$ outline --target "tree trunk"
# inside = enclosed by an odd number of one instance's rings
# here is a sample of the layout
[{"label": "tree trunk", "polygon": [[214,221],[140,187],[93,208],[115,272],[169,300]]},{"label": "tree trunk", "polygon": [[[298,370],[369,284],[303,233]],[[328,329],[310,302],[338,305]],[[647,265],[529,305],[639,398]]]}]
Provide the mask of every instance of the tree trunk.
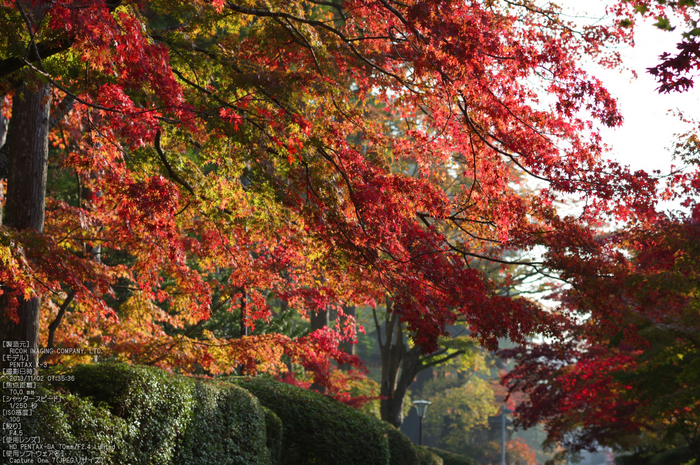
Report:
[{"label": "tree trunk", "polygon": [[[327,308],[316,312],[310,312],[310,331],[312,332],[323,328],[329,326],[330,320],[330,312]],[[326,393],[326,388],[323,386],[315,382],[313,382],[309,389],[322,393]]]},{"label": "tree trunk", "polygon": [[391,310],[392,302],[387,298],[386,306],[387,312],[385,319],[384,338],[382,338],[382,330],[375,308],[373,312],[382,362],[382,370],[380,390],[380,412],[382,420],[386,421],[399,428],[403,421],[403,410],[405,397],[409,388],[415,379],[418,373],[426,369],[446,362],[464,353],[462,349],[449,354],[445,348],[431,355],[424,355],[421,348],[417,346],[409,347],[404,338],[403,328],[398,313]]},{"label": "tree trunk", "polygon": [[421,362],[421,349],[417,345],[409,349],[403,340],[403,329],[399,321],[395,332],[397,339],[401,339],[402,343],[397,343],[393,349],[387,351],[389,358],[387,363],[386,378],[384,368],[385,364],[383,356],[381,394],[383,398],[380,402],[380,410],[382,419],[399,428],[404,420],[403,413],[405,397],[409,388],[420,371],[426,368]]},{"label": "tree trunk", "polygon": [[[51,99],[50,86],[42,83],[38,88],[22,85],[17,89],[13,98],[12,114],[7,139],[10,157],[8,167],[7,189],[4,220],[4,225],[17,230],[33,229],[41,234],[44,228],[46,185],[48,162],[48,148],[49,114]],[[17,311],[20,320],[17,325],[8,319],[6,302],[0,303],[1,309],[0,339],[4,341],[28,341],[30,352],[30,363],[38,370],[38,347],[40,304],[40,298],[33,298],[20,301]]]},{"label": "tree trunk", "polygon": [[376,315],[376,310],[373,310],[382,360],[382,369],[380,389],[380,414],[382,419],[399,428],[403,420],[403,403],[406,391],[397,392],[397,384],[402,363],[407,350],[403,337],[403,333],[397,312],[391,313],[391,301],[387,298],[386,306],[387,312],[385,319],[385,337],[383,343],[381,335],[382,331]]},{"label": "tree trunk", "polygon": [[7,98],[4,94],[0,98],[0,147],[4,146],[6,139],[7,132],[9,120],[4,114],[2,110],[5,105]]},{"label": "tree trunk", "polygon": [[[356,355],[356,344],[348,341],[344,341],[340,343],[339,348],[344,352],[351,355]],[[356,322],[357,314],[357,307],[353,305],[344,306],[343,310],[346,316],[351,316]],[[340,364],[338,369],[345,371],[349,370],[352,367],[348,364]],[[354,326],[356,327],[356,323]]]},{"label": "tree trunk", "polygon": [[329,326],[330,320],[330,313],[328,309],[326,309],[310,313],[310,328],[311,332]]}]

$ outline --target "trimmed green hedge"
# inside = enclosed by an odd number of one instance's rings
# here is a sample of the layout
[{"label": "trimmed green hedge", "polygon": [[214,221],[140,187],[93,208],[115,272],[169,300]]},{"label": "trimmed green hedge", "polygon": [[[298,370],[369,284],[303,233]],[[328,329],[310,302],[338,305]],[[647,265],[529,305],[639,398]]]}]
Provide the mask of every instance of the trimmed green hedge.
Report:
[{"label": "trimmed green hedge", "polygon": [[443,465],[478,465],[478,462],[472,458],[466,456],[435,448],[431,447],[426,447],[426,449],[443,459]]},{"label": "trimmed green hedge", "polygon": [[[280,456],[281,423],[271,412],[266,414],[259,402],[248,391],[229,383],[196,380],[155,369],[118,364],[93,364],[78,366],[61,374],[75,377],[75,381],[66,381],[56,386],[62,390],[69,390],[72,394],[62,393],[65,401],[61,403],[40,403],[33,417],[24,417],[22,427],[24,435],[40,437],[43,444],[64,444],[79,446],[74,449],[68,448],[66,456],[78,458],[100,459],[103,464],[152,465],[269,465],[272,456]],[[44,395],[53,395],[57,392],[40,386],[36,392]]]},{"label": "trimmed green hedge", "polygon": [[278,465],[280,462],[283,449],[283,424],[279,417],[271,410],[263,406],[263,410],[265,415],[266,433],[267,441],[265,442],[270,453],[270,462],[274,465]]},{"label": "trimmed green hedge", "polygon": [[67,374],[75,376],[75,381],[63,383],[63,387],[84,398],[89,398],[98,405],[106,405],[113,415],[123,418],[129,427],[127,438],[128,447],[120,454],[125,463],[157,465],[167,465],[173,463],[175,449],[178,439],[184,435],[194,408],[194,381],[180,376],[172,376],[161,370],[130,366],[123,364],[92,364],[73,367]]},{"label": "trimmed green hedge", "polygon": [[[129,427],[123,419],[113,416],[108,409],[94,406],[91,402],[67,393],[57,393],[42,386],[37,386],[33,396],[43,400],[38,402],[31,416],[21,416],[22,437],[39,437],[42,444],[55,447],[52,452],[49,448],[43,450],[51,454],[48,458],[53,464],[58,454],[70,463],[100,463],[104,465],[119,465],[126,463],[120,455],[128,448],[125,439],[128,435]],[[6,442],[2,440],[0,457],[9,448]],[[10,408],[8,403],[1,403],[1,409]],[[57,394],[61,399],[55,403],[52,399]],[[18,445],[17,453],[23,452]],[[0,377],[0,382],[9,379]]]},{"label": "trimmed green hedge", "polygon": [[284,424],[283,443],[283,452],[280,465],[389,465],[389,443],[387,430],[384,423],[320,394],[276,381],[266,377],[257,378],[233,378],[232,381],[254,394],[264,406],[274,411]]},{"label": "trimmed green hedge", "polygon": [[443,459],[439,456],[433,453],[428,447],[422,446],[415,446],[419,455],[420,461],[420,465],[444,465]]},{"label": "trimmed green hedge", "polygon": [[68,373],[75,376],[75,381],[63,385],[72,392],[108,406],[113,414],[124,419],[129,426],[128,446],[123,455],[124,463],[156,465],[206,465],[214,463],[225,465],[265,465],[270,463],[266,442],[265,415],[257,400],[247,391],[228,383],[198,380],[168,373],[158,369],[118,364],[93,364],[77,366]]},{"label": "trimmed green hedge", "polygon": [[385,423],[388,434],[389,447],[390,451],[390,465],[420,465],[420,458],[418,452],[409,438],[405,434],[388,423]]},{"label": "trimmed green hedge", "polygon": [[615,465],[684,465],[693,463],[694,455],[689,446],[685,445],[667,450],[646,450],[638,452],[634,454],[619,456],[615,458]]},{"label": "trimmed green hedge", "polygon": [[60,395],[63,399],[61,403],[47,402],[39,403],[32,417],[21,417],[24,436],[38,436],[43,444],[63,445],[64,455],[71,463],[86,463],[97,460],[106,465],[364,465],[442,465],[441,459],[426,449],[417,450],[405,435],[390,425],[317,393],[305,390],[264,377],[254,379],[232,378],[233,383],[194,379],[168,373],[158,369],[110,363],[77,366],[72,369],[49,372],[76,379],[37,387],[36,394],[46,396]]},{"label": "trimmed green hedge", "polygon": [[203,465],[222,464],[266,464],[270,463],[266,437],[265,414],[258,402],[250,393],[237,386],[226,383],[204,382],[195,382],[194,387],[194,409],[184,435],[179,440],[175,448],[173,464]]}]

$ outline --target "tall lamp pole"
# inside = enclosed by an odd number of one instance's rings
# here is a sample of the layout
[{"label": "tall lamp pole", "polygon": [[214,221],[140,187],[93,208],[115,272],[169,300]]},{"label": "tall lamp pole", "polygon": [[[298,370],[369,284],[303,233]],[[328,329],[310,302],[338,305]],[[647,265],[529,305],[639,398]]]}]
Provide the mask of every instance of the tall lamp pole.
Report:
[{"label": "tall lamp pole", "polygon": [[506,434],[506,430],[505,403],[502,407],[501,420],[501,440],[502,438],[501,445],[501,465],[505,465],[505,448]]},{"label": "tall lamp pole", "polygon": [[423,420],[426,414],[427,406],[431,404],[431,402],[424,400],[417,400],[412,402],[416,405],[416,407],[419,419],[419,445],[423,446]]},{"label": "tall lamp pole", "polygon": [[503,403],[501,413],[501,463],[500,465],[506,465],[506,413],[513,413],[507,408],[505,403]]}]

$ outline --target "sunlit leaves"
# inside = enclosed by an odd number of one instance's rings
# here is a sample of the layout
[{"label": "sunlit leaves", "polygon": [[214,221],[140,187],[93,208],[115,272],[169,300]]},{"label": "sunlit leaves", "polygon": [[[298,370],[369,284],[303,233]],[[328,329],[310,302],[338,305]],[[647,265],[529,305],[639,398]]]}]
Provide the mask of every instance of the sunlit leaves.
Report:
[{"label": "sunlit leaves", "polygon": [[[533,333],[550,331],[558,320],[527,299],[502,296],[473,265],[474,259],[500,260],[506,252],[542,245],[565,248],[548,256],[550,266],[571,259],[571,250],[608,250],[591,241],[578,221],[558,218],[551,205],[558,194],[580,193],[590,201],[583,221],[609,210],[621,218],[649,209],[654,181],[598,161],[602,148],[589,118],[615,127],[621,120],[613,97],[579,67],[580,55],[588,54],[611,66],[617,63],[614,55],[605,57],[604,45],[630,40],[629,32],[614,26],[593,26],[576,35],[554,5],[542,11],[531,4],[427,1],[389,4],[354,0],[337,7],[313,2],[174,2],[169,0],[117,5],[66,0],[51,5],[36,40],[59,38],[71,46],[65,63],[41,71],[77,103],[53,130],[54,162],[77,177],[76,205],[56,204],[48,219],[46,240],[35,247],[28,235],[5,248],[6,277],[20,293],[55,293],[49,309],[54,313],[68,287],[79,292],[80,310],[67,317],[64,344],[98,344],[88,323],[110,307],[113,317],[99,324],[110,356],[189,372],[226,373],[234,370],[284,372],[287,364],[295,363],[314,373],[315,382],[333,391],[332,359],[346,364],[337,343],[353,337],[353,325],[339,321],[335,329],[302,336],[264,333],[265,324],[274,316],[271,301],[281,301],[307,319],[314,312],[391,297],[401,318],[428,353],[456,319],[467,321],[473,337],[494,348],[502,336],[519,342]],[[216,332],[204,325],[216,313],[238,316],[240,329]],[[549,190],[537,193],[516,186],[526,174],[549,181]],[[18,37],[26,35],[13,12],[2,19]],[[538,90],[546,89],[552,101],[542,106]]]}]

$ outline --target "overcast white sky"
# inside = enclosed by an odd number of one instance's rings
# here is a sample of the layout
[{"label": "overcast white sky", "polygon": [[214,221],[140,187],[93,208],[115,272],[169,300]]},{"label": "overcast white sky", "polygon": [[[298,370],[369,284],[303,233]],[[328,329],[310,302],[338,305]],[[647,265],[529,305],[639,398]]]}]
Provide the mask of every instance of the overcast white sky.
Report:
[{"label": "overcast white sky", "polygon": [[[623,127],[612,130],[606,128],[603,132],[604,139],[612,148],[611,157],[636,169],[669,171],[672,160],[671,153],[666,149],[674,143],[674,134],[685,130],[685,126],[680,123],[678,118],[669,114],[669,110],[679,109],[690,117],[700,117],[700,80],[696,83],[696,87],[684,93],[660,94],[655,90],[658,86],[654,78],[646,72],[646,68],[656,65],[659,61],[658,57],[664,52],[674,52],[676,43],[680,40],[680,33],[661,31],[648,22],[640,25],[636,34],[635,48],[626,47],[621,50],[625,65],[637,71],[638,78],[634,80],[630,72],[611,71],[594,66],[589,66],[589,71],[601,79],[611,94],[618,98],[620,108],[625,120]],[[604,13],[605,2],[598,0],[588,0],[584,3],[571,0],[564,0],[563,5],[570,5],[578,11],[592,17],[599,17]]]}]

